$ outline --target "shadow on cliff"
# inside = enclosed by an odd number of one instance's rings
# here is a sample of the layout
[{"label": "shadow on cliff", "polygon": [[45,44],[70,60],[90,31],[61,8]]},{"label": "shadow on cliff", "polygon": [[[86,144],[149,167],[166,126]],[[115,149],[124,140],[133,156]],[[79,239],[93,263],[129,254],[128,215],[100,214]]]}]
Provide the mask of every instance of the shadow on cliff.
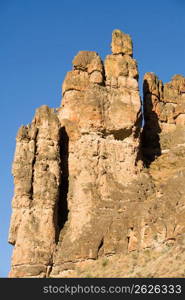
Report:
[{"label": "shadow on cliff", "polygon": [[143,108],[144,120],[144,124],[141,136],[141,145],[142,159],[146,168],[150,167],[150,165],[156,158],[157,157],[161,155],[160,136],[161,129],[159,123],[159,119],[157,114],[153,109],[152,97],[147,80],[144,80],[143,87]]},{"label": "shadow on cliff", "polygon": [[68,219],[68,214],[69,212],[67,199],[69,184],[69,170],[68,166],[69,152],[69,138],[64,126],[60,130],[60,150],[61,170],[61,180],[58,198],[57,209],[57,214],[56,219],[57,217],[57,222],[56,227],[57,225],[56,236],[56,243],[58,242],[60,233],[65,224]]}]

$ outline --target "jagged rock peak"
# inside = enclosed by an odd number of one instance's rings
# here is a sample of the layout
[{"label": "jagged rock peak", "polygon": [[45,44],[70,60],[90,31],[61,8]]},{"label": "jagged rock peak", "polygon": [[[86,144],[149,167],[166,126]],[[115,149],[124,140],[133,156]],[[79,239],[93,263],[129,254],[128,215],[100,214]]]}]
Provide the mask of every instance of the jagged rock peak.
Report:
[{"label": "jagged rock peak", "polygon": [[132,56],[133,52],[133,48],[132,41],[130,35],[123,33],[121,30],[117,29],[112,32],[112,41],[111,45],[112,53],[115,54],[127,54],[131,56]]},{"label": "jagged rock peak", "polygon": [[[80,51],[75,57],[73,61],[73,70],[68,72],[65,78],[62,86],[63,96],[61,106],[59,110],[59,118],[61,122],[66,128],[70,139],[78,139],[82,133],[97,132],[101,133],[105,132],[109,132],[117,130],[124,130],[132,132],[135,125],[140,118],[140,110],[141,104],[138,87],[138,70],[136,61],[130,55],[119,53],[117,55],[111,54],[107,56],[104,63],[96,52],[92,51]],[[125,35],[120,32],[122,43]],[[118,43],[115,39],[113,33],[113,42]]]}]

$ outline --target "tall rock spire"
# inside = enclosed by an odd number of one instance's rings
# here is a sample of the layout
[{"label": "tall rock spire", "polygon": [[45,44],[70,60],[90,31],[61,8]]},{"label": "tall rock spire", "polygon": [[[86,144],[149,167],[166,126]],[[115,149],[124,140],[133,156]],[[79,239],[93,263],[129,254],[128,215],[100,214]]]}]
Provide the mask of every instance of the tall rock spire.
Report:
[{"label": "tall rock spire", "polygon": [[[53,265],[51,276],[61,276],[69,264],[88,259],[97,259],[100,254],[109,255],[122,250],[127,251],[127,245],[124,234],[120,240],[120,230],[126,231],[124,222],[120,221],[124,218],[124,204],[121,200],[126,188],[131,184],[139,171],[137,167],[137,162],[139,147],[140,98],[138,88],[138,73],[136,61],[127,53],[112,54],[107,56],[104,65],[97,53],[84,51],[80,51],[74,59],[73,64],[74,69],[67,74],[63,84],[63,93],[62,106],[59,110],[59,118],[61,123],[65,128],[69,138],[69,154],[68,158],[69,178],[69,191],[67,197],[69,211],[67,222],[61,230],[56,252],[54,256]],[[114,32],[112,44],[117,43]],[[124,40],[126,35],[122,34],[120,39]],[[118,207],[121,209],[118,215]]]},{"label": "tall rock spire", "polygon": [[[124,201],[121,200],[128,187],[136,177],[138,172],[136,167],[139,148],[139,134],[140,100],[138,88],[138,73],[136,61],[132,57],[132,43],[130,37],[117,30],[112,34],[112,48],[113,54],[106,56],[105,67],[98,54],[92,51],[80,51],[73,61],[73,70],[68,72],[62,86],[62,105],[56,112],[46,107],[41,107],[37,112],[32,124],[26,127],[22,127],[18,133],[13,172],[15,180],[15,195],[13,201],[13,212],[10,229],[9,242],[15,245],[12,263],[11,277],[46,277],[50,271],[52,276],[59,276],[70,262],[87,259],[97,259],[100,253],[109,254],[126,249],[125,236],[120,240],[120,229],[125,231],[124,218]],[[123,212],[118,214],[118,209]]]},{"label": "tall rock spire", "polygon": [[[184,213],[185,201],[184,196],[185,158],[184,143],[185,109],[184,105],[185,85],[184,77],[176,75],[170,83],[164,84],[152,73],[147,73],[144,78],[144,109],[145,125],[141,130],[141,107],[138,84],[138,73],[137,64],[133,57],[131,37],[119,30],[114,30],[112,36],[112,53],[107,56],[104,63],[95,51],[80,51],[73,60],[73,70],[67,73],[62,86],[62,102],[59,108],[53,110],[44,105],[38,109],[31,124],[20,128],[18,132],[13,167],[15,189],[12,204],[13,209],[9,235],[9,242],[14,245],[10,277],[81,277],[78,272],[90,264],[95,277],[97,267],[103,278],[102,259],[110,260],[112,266],[121,256],[126,263],[115,274],[114,266],[108,276],[138,276],[138,270],[147,277],[148,272],[159,277],[165,274],[166,266],[172,264],[162,264],[159,253],[166,262],[171,258],[172,252],[165,250],[172,246],[181,261],[183,253]],[[151,260],[147,270],[148,257],[144,249],[156,252],[155,259]],[[132,254],[133,250],[138,258],[136,271],[136,263]]]},{"label": "tall rock spire", "polygon": [[55,218],[59,194],[59,190],[61,178],[60,161],[60,126],[59,121],[55,112],[46,106],[41,106],[36,112],[34,119],[30,125],[21,127],[17,135],[17,139],[15,155],[13,166],[13,171],[15,187],[14,196],[12,203],[13,211],[10,228],[9,237],[9,242],[15,246],[13,251],[12,264],[12,268],[10,273],[10,277],[46,277],[48,267],[52,264],[53,251],[55,250],[56,230],[56,225]]}]

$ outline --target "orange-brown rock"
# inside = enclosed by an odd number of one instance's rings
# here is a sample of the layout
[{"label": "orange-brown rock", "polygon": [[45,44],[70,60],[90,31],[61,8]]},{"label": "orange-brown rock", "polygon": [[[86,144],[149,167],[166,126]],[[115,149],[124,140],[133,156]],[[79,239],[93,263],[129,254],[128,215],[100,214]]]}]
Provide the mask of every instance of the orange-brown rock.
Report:
[{"label": "orange-brown rock", "polygon": [[113,54],[121,54],[119,53],[131,55],[133,54],[132,45],[132,41],[129,35],[122,32],[121,30],[117,29],[113,31],[112,36],[112,41],[111,46]]},{"label": "orange-brown rock", "polygon": [[12,259],[12,269],[10,273],[10,277],[30,277],[28,276],[43,277],[47,273],[47,269],[52,263],[52,259],[54,250],[57,231],[57,225],[55,222],[55,217],[59,195],[59,188],[61,179],[60,158],[60,125],[58,119],[54,110],[50,109],[46,106],[42,106],[36,112],[35,117],[30,125],[21,127],[18,133],[15,156],[13,166],[13,171],[15,187],[14,197],[12,202],[13,210],[11,221],[9,237],[9,242],[15,246]]},{"label": "orange-brown rock", "polygon": [[[73,61],[74,70],[67,74],[63,84],[63,92],[62,107],[59,111],[59,117],[61,124],[65,127],[69,140],[69,155],[68,159],[69,187],[67,201],[69,210],[68,219],[60,234],[57,250],[54,256],[53,265],[51,276],[60,276],[70,262],[88,259],[97,259],[100,252],[109,255],[114,253],[123,247],[125,237],[120,238],[120,221],[116,220],[123,217],[123,204],[117,202],[124,191],[137,175],[138,170],[137,163],[137,156],[139,145],[140,98],[138,90],[135,86],[137,82],[137,66],[134,60],[128,55],[122,56],[129,74],[125,74],[125,86],[118,85],[110,86],[109,81],[111,76],[118,81],[122,75],[122,62],[116,65],[119,56],[115,55],[115,68],[113,60],[108,66],[107,62],[114,54],[107,57],[105,61],[105,69],[98,55],[94,52],[80,51]],[[76,77],[76,72],[79,72],[81,88],[75,88],[71,87],[66,91],[66,85]],[[93,72],[102,76],[100,80],[91,80]],[[117,204],[121,210],[117,216]],[[133,76],[134,67],[135,71]]]},{"label": "orange-brown rock", "polygon": [[146,73],[144,77],[144,84],[143,88],[144,100],[144,106],[145,124],[143,134],[143,143],[144,145],[143,150],[146,157],[149,161],[154,159],[156,156],[160,155],[162,151],[168,151],[170,147],[175,147],[180,144],[185,143],[185,136],[184,132],[185,120],[185,77],[180,75],[176,75],[173,77],[171,82],[164,84],[157,77],[154,73]]},{"label": "orange-brown rock", "polygon": [[[181,253],[185,246],[183,234],[184,230],[185,201],[183,192],[185,171],[184,164],[185,152],[182,134],[184,123],[183,119],[184,109],[184,77],[176,75],[170,83],[164,85],[153,73],[146,73],[144,80],[144,105],[145,125],[141,130],[141,108],[138,84],[138,74],[137,63],[132,57],[132,42],[129,36],[116,29],[112,35],[112,54],[107,56],[104,63],[95,51],[80,51],[73,61],[73,70],[67,73],[62,88],[62,100],[61,107],[55,110],[44,106],[38,109],[31,125],[21,127],[18,133],[13,169],[15,188],[9,238],[9,242],[15,245],[13,253],[10,277],[87,277],[87,268],[91,276],[122,277],[137,276],[143,270],[143,277],[152,276],[169,276],[175,272],[163,264],[157,255],[162,255],[167,262],[168,260],[173,248],[181,260]],[[175,138],[167,148],[165,140],[169,141],[169,137],[175,134]],[[102,270],[110,262],[113,268],[107,266],[107,273]],[[147,251],[150,251],[151,257],[147,259]],[[117,265],[117,274],[113,269]]]}]

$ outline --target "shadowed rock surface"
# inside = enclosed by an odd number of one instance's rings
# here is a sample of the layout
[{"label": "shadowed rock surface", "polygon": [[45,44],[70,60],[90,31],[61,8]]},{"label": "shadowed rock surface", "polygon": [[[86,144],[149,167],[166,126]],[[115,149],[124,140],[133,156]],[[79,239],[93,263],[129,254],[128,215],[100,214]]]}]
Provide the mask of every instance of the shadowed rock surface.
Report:
[{"label": "shadowed rock surface", "polygon": [[[138,86],[138,73],[137,64],[133,56],[131,37],[116,29],[112,35],[112,54],[107,56],[104,63],[95,51],[80,51],[73,61],[73,70],[67,73],[62,86],[62,106],[56,110],[43,106],[38,109],[31,124],[20,128],[18,134],[13,169],[15,188],[12,204],[13,209],[10,226],[9,241],[14,247],[10,277],[130,277],[157,277],[184,276],[181,269],[173,268],[177,259],[177,264],[182,260],[185,246],[184,226],[185,208],[184,188],[185,172],[185,137],[183,128],[185,127],[185,78],[177,74],[170,83],[164,84],[152,73],[146,73],[144,80],[144,110],[145,126],[141,129],[141,104]],[[174,256],[173,264],[167,268],[165,262],[169,261]],[[164,264],[160,261],[163,257]]]}]

